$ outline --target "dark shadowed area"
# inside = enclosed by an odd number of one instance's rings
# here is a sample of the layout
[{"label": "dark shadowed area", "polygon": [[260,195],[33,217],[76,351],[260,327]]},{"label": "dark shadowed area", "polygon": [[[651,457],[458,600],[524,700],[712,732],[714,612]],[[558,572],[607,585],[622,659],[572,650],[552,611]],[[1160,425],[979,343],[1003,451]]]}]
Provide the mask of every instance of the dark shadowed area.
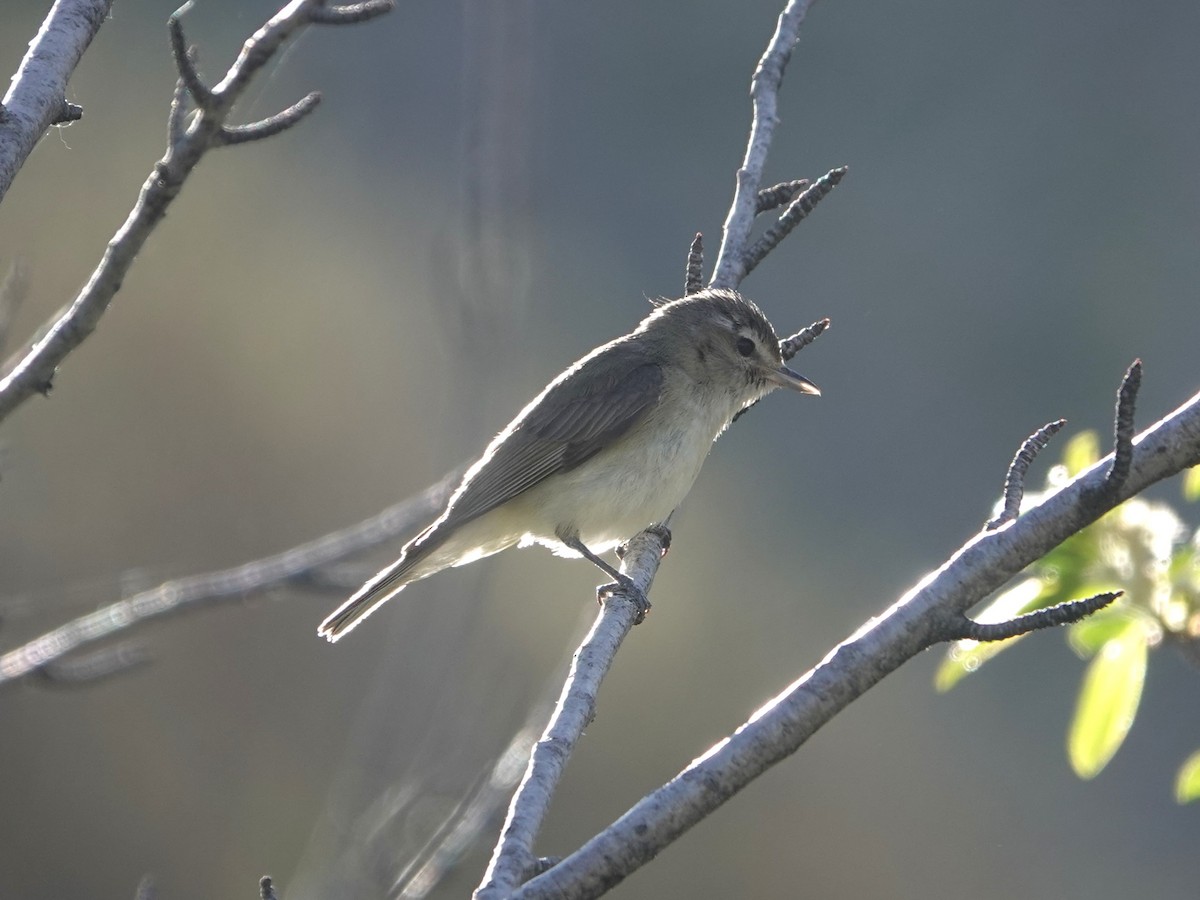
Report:
[{"label": "dark shadowed area", "polygon": [[[0,650],[160,580],[253,560],[366,518],[466,462],[559,370],[594,346],[630,329],[649,309],[645,298],[681,292],[687,246],[699,229],[714,257],[749,122],[748,81],[780,9],[778,2],[399,2],[395,13],[371,25],[308,32],[251,90],[238,121],[263,117],[318,88],[325,102],[289,134],[207,156],[142,254],[97,332],[62,366],[49,399],[33,399],[0,427]],[[1200,247],[1200,6],[1187,3],[872,3],[826,0],[812,8],[783,89],[770,180],[815,176],[846,163],[847,179],[742,286],[783,332],[829,315],[834,327],[793,362],[825,396],[772,395],[721,439],[675,522],[675,541],[653,590],[654,612],[628,639],[553,809],[538,850],[563,855],[710,746],[943,559],[989,517],[1015,447],[1053,418],[1107,432],[1118,379],[1135,356],[1146,363],[1139,415],[1147,425],[1198,389]],[[286,900],[384,897],[560,681],[570,652],[595,611],[593,568],[534,549],[507,554],[415,585],[335,647],[314,634],[343,592],[285,589],[160,622],[136,633],[152,662],[92,687],[23,686],[0,693],[0,898],[128,898],[150,872],[163,900],[251,897],[269,872]],[[933,693],[934,653],[901,669],[780,766],[615,891],[618,897],[1194,898],[1198,810],[1171,801],[1173,771],[1200,742],[1200,674],[1167,651],[1154,655],[1140,719],[1115,761],[1090,784],[1072,776],[1062,746],[1083,666],[1050,632],[1029,639],[945,697]],[[164,27],[172,2],[119,0],[70,85],[84,119],[45,136],[0,208],[0,267],[19,257],[31,282],[4,355],[75,295],[163,149],[174,72]],[[217,77],[274,5],[263,0],[200,0],[184,20],[206,78]],[[0,13],[0,73],[12,74],[50,3],[6,0]],[[433,895],[462,898],[479,882],[494,826]],[[360,561],[363,577],[392,557],[400,543]]]}]

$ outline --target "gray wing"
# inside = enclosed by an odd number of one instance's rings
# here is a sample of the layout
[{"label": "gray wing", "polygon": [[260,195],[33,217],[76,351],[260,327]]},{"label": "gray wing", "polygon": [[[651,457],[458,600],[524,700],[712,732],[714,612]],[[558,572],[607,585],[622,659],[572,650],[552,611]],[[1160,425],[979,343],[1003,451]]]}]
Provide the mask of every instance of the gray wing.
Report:
[{"label": "gray wing", "polygon": [[487,461],[470,472],[445,517],[425,537],[448,527],[460,525],[519,495],[551,475],[577,467],[629,430],[659,399],[663,378],[659,365],[649,362],[631,365],[628,354],[604,352],[583,361],[568,378],[553,384],[506,430],[507,435],[494,449]]}]

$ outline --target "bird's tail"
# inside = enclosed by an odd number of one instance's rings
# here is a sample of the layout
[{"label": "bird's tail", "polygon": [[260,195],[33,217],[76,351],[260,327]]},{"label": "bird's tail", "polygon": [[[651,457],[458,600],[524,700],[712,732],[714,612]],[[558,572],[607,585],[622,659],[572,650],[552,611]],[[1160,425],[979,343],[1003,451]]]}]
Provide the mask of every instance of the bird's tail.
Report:
[{"label": "bird's tail", "polygon": [[413,577],[413,570],[426,556],[431,548],[414,541],[405,547],[399,559],[374,576],[323,621],[318,628],[318,635],[333,643],[350,631],[382,604],[400,592],[408,583],[422,576]]}]

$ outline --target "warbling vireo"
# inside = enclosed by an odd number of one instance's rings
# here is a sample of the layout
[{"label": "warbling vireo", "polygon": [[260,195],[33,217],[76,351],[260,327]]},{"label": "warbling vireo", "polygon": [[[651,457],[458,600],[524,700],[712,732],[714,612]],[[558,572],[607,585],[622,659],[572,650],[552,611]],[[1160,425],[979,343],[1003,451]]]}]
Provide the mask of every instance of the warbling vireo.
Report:
[{"label": "warbling vireo", "polygon": [[620,583],[629,581],[596,554],[611,549],[648,526],[662,522],[688,493],[712,444],[738,412],[780,386],[815,395],[819,388],[783,364],[777,334],[758,306],[731,290],[709,289],[658,306],[632,332],[595,349],[561,373],[499,433],[465,475],[440,516],[404,546],[399,559],[372,578],[322,623],[317,633],[335,642],[408,584],[451,566],[463,565],[515,545],[542,544],[561,555],[586,557]]}]

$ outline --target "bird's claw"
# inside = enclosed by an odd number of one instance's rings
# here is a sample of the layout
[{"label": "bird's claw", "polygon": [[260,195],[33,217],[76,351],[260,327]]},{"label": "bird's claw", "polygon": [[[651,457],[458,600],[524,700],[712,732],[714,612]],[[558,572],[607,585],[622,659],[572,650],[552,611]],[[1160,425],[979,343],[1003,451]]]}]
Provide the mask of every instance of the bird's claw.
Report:
[{"label": "bird's claw", "polygon": [[613,582],[602,585],[597,588],[597,602],[603,605],[606,598],[611,596],[618,592],[633,603],[637,611],[634,624],[641,624],[644,620],[651,607],[650,602],[640,587],[630,578],[622,574],[618,574],[618,581]]}]

